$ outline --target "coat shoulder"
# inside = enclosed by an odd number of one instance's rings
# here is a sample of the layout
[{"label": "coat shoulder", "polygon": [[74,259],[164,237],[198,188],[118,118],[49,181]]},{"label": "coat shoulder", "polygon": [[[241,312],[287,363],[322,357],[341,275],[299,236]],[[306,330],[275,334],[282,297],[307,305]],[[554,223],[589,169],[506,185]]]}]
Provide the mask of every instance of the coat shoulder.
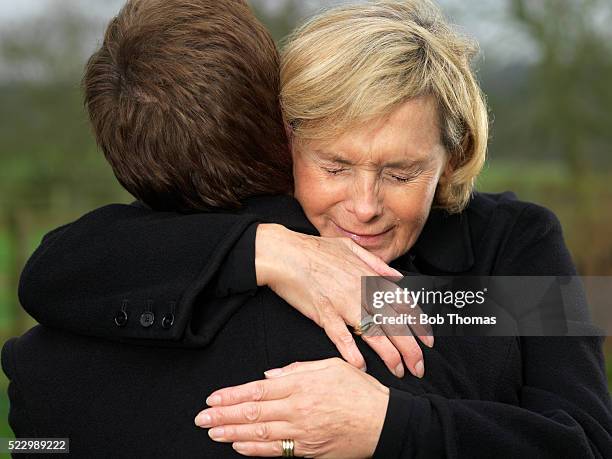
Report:
[{"label": "coat shoulder", "polygon": [[559,220],[553,211],[543,206],[530,202],[519,200],[514,192],[492,193],[486,193],[476,192],[465,211],[468,216],[472,231],[479,233],[496,228],[509,232],[518,228],[529,228],[532,235],[543,234],[553,230],[562,230]]},{"label": "coat shoulder", "polygon": [[519,200],[514,193],[507,192],[498,194],[486,193],[476,193],[465,212],[468,216],[472,243],[478,258],[486,258],[491,274],[502,275],[575,275],[575,267],[565,243],[561,224],[554,212],[541,205]]}]

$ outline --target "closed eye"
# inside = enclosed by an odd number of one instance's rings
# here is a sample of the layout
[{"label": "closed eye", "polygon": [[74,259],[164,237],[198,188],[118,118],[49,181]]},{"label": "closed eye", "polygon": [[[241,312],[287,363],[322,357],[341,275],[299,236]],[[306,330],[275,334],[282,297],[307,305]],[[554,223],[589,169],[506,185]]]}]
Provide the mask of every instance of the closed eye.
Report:
[{"label": "closed eye", "polygon": [[392,179],[400,183],[406,183],[411,181],[417,178],[421,173],[421,171],[420,171],[407,175],[403,175],[389,174]]},{"label": "closed eye", "polygon": [[338,174],[347,170],[346,168],[323,168],[325,171],[326,172],[332,175],[338,175]]}]

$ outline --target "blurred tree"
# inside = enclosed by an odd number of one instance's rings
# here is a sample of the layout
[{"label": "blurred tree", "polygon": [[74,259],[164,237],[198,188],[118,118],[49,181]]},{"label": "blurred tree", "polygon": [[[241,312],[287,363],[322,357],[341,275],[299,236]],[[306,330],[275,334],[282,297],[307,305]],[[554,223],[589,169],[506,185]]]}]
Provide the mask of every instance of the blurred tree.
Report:
[{"label": "blurred tree", "polygon": [[[8,286],[16,286],[21,269],[29,253],[33,219],[38,220],[37,228],[56,224],[57,218],[70,218],[91,207],[119,196],[120,190],[102,156],[97,153],[82,105],[79,83],[86,52],[84,48],[92,23],[67,7],[54,6],[44,18],[31,18],[28,22],[3,29],[0,39],[0,57],[2,64],[0,75],[0,159],[2,166],[0,173],[0,222],[5,228],[3,236],[8,239],[9,274]],[[13,291],[9,297],[15,318],[13,329],[18,333],[22,331],[26,319]]]},{"label": "blurred tree", "polygon": [[597,26],[596,19],[606,9],[606,3],[598,0],[511,0],[511,9],[514,19],[526,29],[538,46],[541,57],[531,72],[529,84],[530,107],[522,107],[528,111],[532,111],[531,137],[542,150],[555,150],[563,157],[574,179],[579,182],[589,171],[589,162],[602,160],[604,155],[609,159],[610,147],[610,132],[609,127],[612,123],[612,93],[609,89],[609,83],[612,79],[612,49],[606,29]]},{"label": "blurred tree", "polygon": [[252,0],[250,3],[257,16],[266,26],[270,31],[276,42],[279,43],[293,30],[305,13],[304,2],[299,0],[285,0],[279,4],[279,2],[271,3],[265,0]]},{"label": "blurred tree", "polygon": [[[567,238],[580,274],[609,274],[612,264],[612,248],[608,235],[612,217],[612,207],[608,185],[612,161],[612,92],[609,87],[612,76],[612,29],[608,26],[612,15],[612,4],[603,0],[509,0],[511,18],[528,33],[540,52],[536,61],[523,69],[523,81],[518,84],[521,97],[506,97],[503,115],[508,119],[510,113],[519,120],[522,132],[514,124],[506,134],[524,132],[524,149],[533,158],[560,158],[565,167],[567,179],[563,180],[562,185],[545,189],[535,177],[529,180],[530,187],[539,188],[540,201],[553,207],[563,220]],[[544,179],[554,174],[554,170],[548,170],[539,179]],[[516,137],[508,143],[511,148],[517,148]],[[494,126],[498,133],[508,126]]]}]

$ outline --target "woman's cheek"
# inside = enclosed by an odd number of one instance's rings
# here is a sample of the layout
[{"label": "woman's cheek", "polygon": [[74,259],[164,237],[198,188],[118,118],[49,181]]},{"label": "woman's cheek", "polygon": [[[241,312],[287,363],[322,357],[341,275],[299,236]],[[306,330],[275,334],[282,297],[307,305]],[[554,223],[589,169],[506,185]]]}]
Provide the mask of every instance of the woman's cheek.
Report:
[{"label": "woman's cheek", "polygon": [[402,233],[404,241],[402,242],[412,245],[425,223],[428,217],[435,192],[435,187],[432,188],[429,184],[422,183],[420,187],[408,191],[401,196],[397,196],[394,200],[393,212],[399,223],[403,229]]},{"label": "woman's cheek", "polygon": [[418,204],[420,208],[420,214],[428,214],[434,199],[438,183],[438,176],[423,176],[421,180],[416,183],[417,188]]},{"label": "woman's cheek", "polygon": [[300,203],[310,221],[316,225],[315,219],[325,213],[333,204],[338,194],[339,187],[337,182],[329,179],[314,171],[306,170],[296,182],[296,198]]},{"label": "woman's cheek", "polygon": [[311,187],[307,192],[317,195],[323,207],[329,208],[346,198],[348,189],[350,189],[350,181],[347,177],[341,176],[334,176],[324,172],[318,174],[313,178]]}]

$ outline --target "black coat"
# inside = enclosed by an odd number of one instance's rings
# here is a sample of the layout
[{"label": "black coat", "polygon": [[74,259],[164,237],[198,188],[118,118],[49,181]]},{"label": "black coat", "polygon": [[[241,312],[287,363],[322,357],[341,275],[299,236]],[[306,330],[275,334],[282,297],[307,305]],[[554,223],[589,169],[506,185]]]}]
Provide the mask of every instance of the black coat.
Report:
[{"label": "black coat", "polygon": [[[3,368],[10,380],[10,423],[18,437],[71,437],[71,450],[83,457],[221,457],[234,455],[229,445],[217,445],[192,423],[206,395],[217,388],[262,378],[262,371],[298,360],[313,360],[339,355],[322,330],[266,289],[255,290],[254,257],[255,221],[276,221],[303,232],[314,232],[293,200],[286,198],[255,199],[240,213],[182,215],[152,212],[142,207],[109,205],[49,234],[27,264],[20,285],[21,304],[43,325],[6,344],[2,353]],[[408,374],[401,380],[392,376],[379,359],[360,339],[357,343],[366,358],[369,373],[391,388],[390,401],[376,455],[383,458],[434,457],[612,457],[612,410],[606,384],[600,337],[452,337],[438,336],[433,350],[422,346],[427,370],[422,381]],[[519,202],[511,195],[476,195],[464,213],[452,216],[434,209],[414,249],[393,263],[398,268],[429,274],[530,275],[570,275],[575,273],[555,215],[538,206]]]}]

